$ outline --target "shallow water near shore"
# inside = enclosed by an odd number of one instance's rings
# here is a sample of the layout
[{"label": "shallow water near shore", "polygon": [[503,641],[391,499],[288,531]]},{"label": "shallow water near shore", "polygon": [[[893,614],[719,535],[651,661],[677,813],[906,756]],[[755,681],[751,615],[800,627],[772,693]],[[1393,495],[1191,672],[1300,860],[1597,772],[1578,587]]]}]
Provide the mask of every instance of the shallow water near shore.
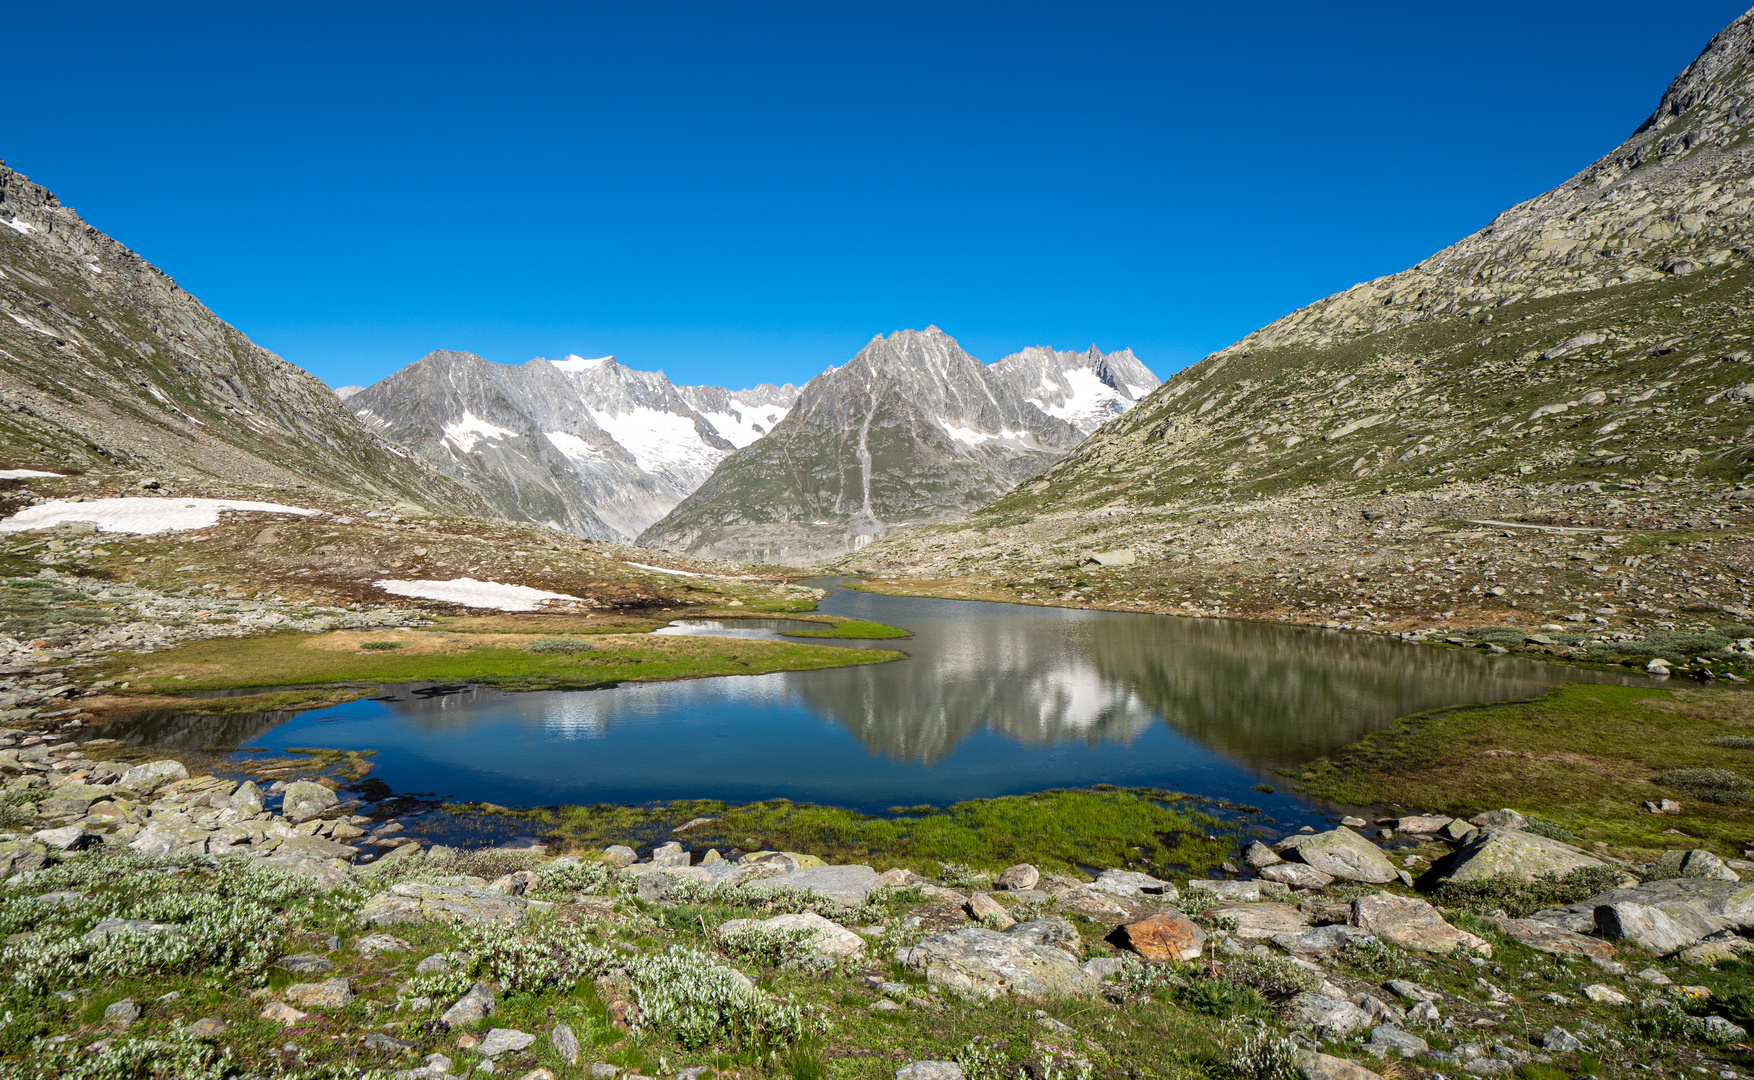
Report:
[{"label": "shallow water near shore", "polygon": [[513,806],[645,802],[689,797],[744,802],[782,797],[867,811],[1094,784],[1158,787],[1255,806],[1285,821],[1312,810],[1306,803],[1255,785],[1285,786],[1277,771],[1338,749],[1404,715],[1448,705],[1527,698],[1565,681],[1632,681],[1637,677],[1341,633],[1254,623],[866,594],[834,587],[820,612],[907,628],[911,639],[869,643],[905,651],[909,658],[883,665],[620,686],[609,690],[514,693],[473,687],[390,686],[373,698],[298,714],[152,718],[113,725],[107,734],[163,747],[228,746],[274,751],[297,747],[376,750],[372,775],[395,790]]}]

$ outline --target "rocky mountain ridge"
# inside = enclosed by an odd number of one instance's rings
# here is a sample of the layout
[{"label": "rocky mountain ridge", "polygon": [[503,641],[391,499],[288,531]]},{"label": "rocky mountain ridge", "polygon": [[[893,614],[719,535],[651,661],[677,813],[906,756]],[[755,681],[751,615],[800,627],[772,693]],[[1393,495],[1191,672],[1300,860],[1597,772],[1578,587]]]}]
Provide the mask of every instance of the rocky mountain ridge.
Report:
[{"label": "rocky mountain ridge", "polygon": [[[1413,629],[1467,610],[1469,619],[1676,620],[1680,608],[1748,606],[1741,532],[1693,543],[1683,534],[1739,528],[1754,465],[1754,266],[1754,150],[1747,139],[1754,95],[1754,12],[1719,33],[1627,141],[1554,190],[1508,209],[1484,229],[1405,271],[1362,284],[1288,315],[1186,369],[1035,480],[986,507],[958,529],[935,528],[864,550],[846,566],[950,580],[979,575],[982,595],[1061,598],[1086,583],[1075,564],[1093,552],[1118,551],[1130,565],[1104,573],[1103,592],[1132,606]],[[1708,549],[1710,570],[1654,554],[1655,544]],[[1582,551],[1586,528],[1610,533]]]},{"label": "rocky mountain ridge", "polygon": [[321,487],[391,502],[466,512],[486,510],[474,494],[409,459],[402,451],[362,428],[322,382],[256,345],[139,256],[86,222],[42,187],[0,163],[0,459],[54,473],[90,469],[186,475],[215,481]]},{"label": "rocky mountain ridge", "polygon": [[727,458],[709,480],[639,538],[643,544],[726,559],[801,565],[860,548],[897,526],[953,520],[1041,471],[1158,383],[1128,349],[1104,355],[1093,346],[1082,354],[1035,347],[985,366],[935,326],[876,337],[849,362],[807,382],[793,410],[768,437]]},{"label": "rocky mountain ridge", "polygon": [[473,488],[499,514],[513,519],[535,521],[599,540],[631,540],[702,483],[724,457],[764,436],[786,413],[798,391],[765,384],[746,390],[674,385],[660,372],[637,371],[606,358],[535,359],[518,366],[491,363],[474,354],[440,350],[347,397],[347,405],[365,425],[445,474]]}]

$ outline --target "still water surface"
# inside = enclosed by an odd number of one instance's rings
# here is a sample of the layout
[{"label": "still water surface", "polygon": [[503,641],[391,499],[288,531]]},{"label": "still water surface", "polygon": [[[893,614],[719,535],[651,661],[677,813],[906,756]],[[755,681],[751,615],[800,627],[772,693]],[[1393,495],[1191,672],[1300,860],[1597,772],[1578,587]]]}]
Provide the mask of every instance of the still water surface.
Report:
[{"label": "still water surface", "polygon": [[[1620,676],[1468,651],[1414,646],[1363,635],[1238,622],[862,594],[835,588],[820,611],[907,628],[911,640],[843,643],[901,649],[908,659],[874,666],[626,686],[598,691],[513,693],[482,689],[385,687],[382,697],[294,715],[156,720],[114,734],[158,745],[375,748],[373,775],[397,790],[517,806],[706,797],[738,802],[780,797],[868,810],[1100,783],[1155,786],[1254,804],[1279,815],[1303,813],[1304,803],[1252,790],[1259,783],[1284,784],[1274,770],[1332,752],[1406,714],[1448,705],[1529,697],[1561,681],[1626,681]],[[741,630],[766,637],[791,626],[742,625]]]}]

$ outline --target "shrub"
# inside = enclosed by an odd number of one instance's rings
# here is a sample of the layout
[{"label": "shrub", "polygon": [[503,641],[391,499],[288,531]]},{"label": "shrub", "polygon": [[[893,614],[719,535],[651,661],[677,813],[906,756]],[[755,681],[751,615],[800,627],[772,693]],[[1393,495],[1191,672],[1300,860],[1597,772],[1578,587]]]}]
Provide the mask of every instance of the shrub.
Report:
[{"label": "shrub", "polygon": [[1298,1046],[1288,1038],[1267,1030],[1254,1030],[1246,1033],[1230,1045],[1227,1055],[1227,1065],[1237,1080],[1298,1080],[1303,1073],[1296,1060]]},{"label": "shrub", "polygon": [[1434,898],[1438,904],[1478,915],[1501,911],[1510,917],[1523,917],[1542,909],[1562,906],[1594,896],[1614,886],[1626,875],[1624,871],[1614,866],[1581,867],[1562,876],[1547,874],[1526,882],[1508,875],[1495,875],[1466,882],[1445,881],[1439,885]]},{"label": "shrub", "polygon": [[542,654],[573,654],[589,651],[595,647],[591,643],[576,637],[542,637],[531,641],[524,646],[525,651]]},{"label": "shrub", "polygon": [[616,886],[616,875],[612,867],[600,862],[582,861],[574,863],[550,864],[539,869],[534,891],[539,894],[556,894],[566,896],[579,893],[598,895],[613,894]]},{"label": "shrub", "polygon": [[400,641],[386,640],[372,640],[362,643],[361,647],[363,650],[380,651],[396,650],[403,647],[404,643]]},{"label": "shrub", "polygon": [[781,1001],[758,990],[749,980],[703,953],[683,948],[672,948],[661,954],[632,958],[626,963],[641,1012],[641,1026],[665,1031],[688,1049],[723,1040],[746,1046],[791,1042],[822,1029],[821,1023],[789,999]]},{"label": "shrub", "polygon": [[1574,845],[1581,843],[1581,838],[1560,826],[1530,816],[1526,822],[1525,831],[1537,835]]},{"label": "shrub", "polygon": [[1522,630],[1511,626],[1492,626],[1477,628],[1467,631],[1468,635],[1486,643],[1508,647],[1522,644],[1527,641],[1527,636]]},{"label": "shrub", "polygon": [[1732,771],[1712,768],[1682,768],[1668,770],[1658,774],[1654,779],[1658,784],[1678,789],[1702,801],[1725,805],[1743,806],[1754,802],[1754,783]]},{"label": "shrub", "polygon": [[1644,656],[1696,656],[1717,653],[1730,643],[1730,638],[1720,634],[1667,631],[1648,633],[1642,640],[1616,643],[1609,647],[1620,652]]},{"label": "shrub", "polygon": [[1361,971],[1377,978],[1392,978],[1406,974],[1410,969],[1408,956],[1404,950],[1375,938],[1365,940],[1349,940],[1341,950],[1340,958],[1346,966],[1356,971]]},{"label": "shrub", "polygon": [[1274,956],[1258,957],[1250,955],[1227,961],[1223,966],[1223,978],[1253,989],[1271,1001],[1282,1001],[1316,988],[1321,981],[1315,974],[1288,961]]},{"label": "shrub", "polygon": [[988,876],[974,870],[966,863],[940,863],[940,879],[945,887],[962,889],[985,890],[992,888]]},{"label": "shrub", "polygon": [[1706,745],[1739,749],[1754,749],[1754,737],[1746,736],[1723,736],[1706,740]]},{"label": "shrub", "polygon": [[1253,988],[1221,978],[1193,978],[1184,986],[1172,990],[1172,996],[1177,1003],[1191,1011],[1217,1017],[1250,1016],[1264,1017],[1270,1014],[1267,1000]]},{"label": "shrub", "polygon": [[743,958],[766,967],[779,967],[798,963],[810,955],[815,932],[805,927],[785,928],[745,925],[721,931],[718,936],[721,946],[728,955]]}]

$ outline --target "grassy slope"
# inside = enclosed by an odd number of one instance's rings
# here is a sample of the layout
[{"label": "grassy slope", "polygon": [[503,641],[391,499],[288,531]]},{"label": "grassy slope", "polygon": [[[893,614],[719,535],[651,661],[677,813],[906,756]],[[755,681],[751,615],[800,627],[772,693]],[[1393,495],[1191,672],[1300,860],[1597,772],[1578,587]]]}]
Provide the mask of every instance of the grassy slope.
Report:
[{"label": "grassy slope", "polygon": [[[1754,751],[1706,745],[1708,738],[1754,734],[1754,695],[1736,691],[1657,687],[1564,686],[1535,701],[1441,710],[1411,717],[1302,772],[1301,792],[1345,804],[1464,814],[1507,805],[1560,825],[1588,841],[1601,841],[1629,852],[1653,853],[1688,844],[1690,836],[1726,855],[1740,855],[1754,810],[1708,803],[1652,781],[1665,768],[1714,767],[1754,774]],[[1665,798],[1677,799],[1685,809],[1679,816],[1645,814],[1640,804]],[[1680,829],[1686,836],[1663,835],[1668,829]]]}]

